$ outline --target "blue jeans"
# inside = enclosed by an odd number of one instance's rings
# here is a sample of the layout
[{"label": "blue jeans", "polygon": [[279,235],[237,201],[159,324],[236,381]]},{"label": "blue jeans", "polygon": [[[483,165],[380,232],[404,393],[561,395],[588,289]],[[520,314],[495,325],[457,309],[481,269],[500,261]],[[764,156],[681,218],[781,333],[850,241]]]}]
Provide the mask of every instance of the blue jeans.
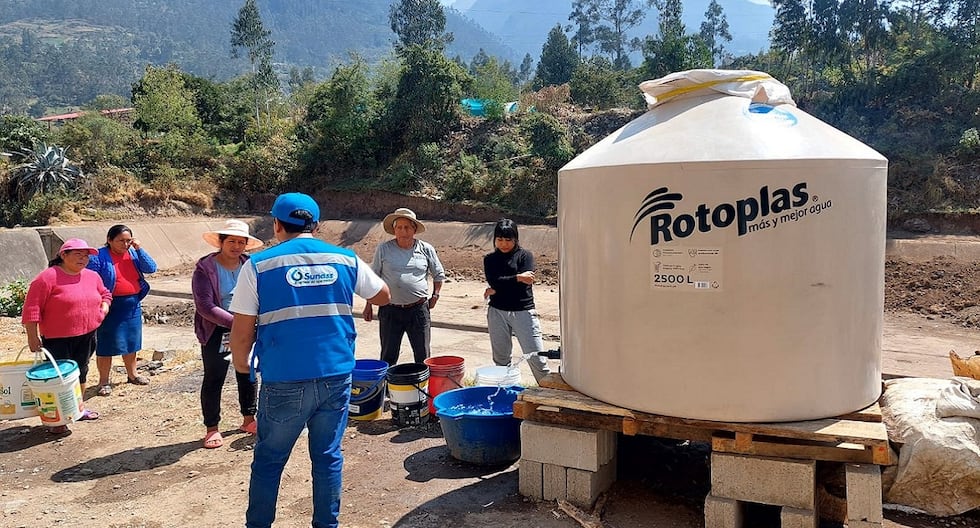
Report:
[{"label": "blue jeans", "polygon": [[340,448],[347,422],[351,385],[350,374],[297,382],[262,382],[259,394],[257,421],[258,433],[252,462],[246,523],[247,528],[269,528],[274,521],[281,476],[293,448],[304,427],[308,428],[309,449],[312,465],[313,487],[313,528],[337,527],[340,503],[343,458]]}]

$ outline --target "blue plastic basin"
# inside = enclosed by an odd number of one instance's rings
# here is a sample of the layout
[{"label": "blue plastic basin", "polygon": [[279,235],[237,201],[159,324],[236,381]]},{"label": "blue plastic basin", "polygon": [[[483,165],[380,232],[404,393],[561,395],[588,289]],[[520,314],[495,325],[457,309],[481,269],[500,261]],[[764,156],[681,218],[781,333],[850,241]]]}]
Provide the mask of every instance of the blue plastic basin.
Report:
[{"label": "blue plastic basin", "polygon": [[453,458],[478,465],[494,465],[512,462],[520,458],[520,420],[513,418],[513,404],[523,387],[499,387],[476,386],[451,390],[435,396],[434,403],[447,445]]}]

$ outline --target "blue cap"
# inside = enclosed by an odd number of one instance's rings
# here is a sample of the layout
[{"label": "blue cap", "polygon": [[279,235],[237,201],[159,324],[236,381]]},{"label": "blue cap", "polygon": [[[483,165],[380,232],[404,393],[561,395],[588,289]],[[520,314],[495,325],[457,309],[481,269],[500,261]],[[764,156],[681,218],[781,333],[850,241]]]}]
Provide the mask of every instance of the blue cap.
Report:
[{"label": "blue cap", "polygon": [[301,217],[293,216],[296,211],[307,211],[312,217],[311,222],[318,222],[320,214],[319,207],[311,196],[301,193],[286,193],[278,196],[275,201],[270,213],[281,222],[303,226],[309,221]]}]

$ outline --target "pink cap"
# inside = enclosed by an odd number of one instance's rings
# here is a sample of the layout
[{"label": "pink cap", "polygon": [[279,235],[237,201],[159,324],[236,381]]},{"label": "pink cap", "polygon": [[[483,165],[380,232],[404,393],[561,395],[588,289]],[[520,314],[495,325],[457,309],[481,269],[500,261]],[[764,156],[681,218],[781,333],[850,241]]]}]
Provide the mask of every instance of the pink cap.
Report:
[{"label": "pink cap", "polygon": [[77,238],[72,238],[65,241],[59,250],[59,254],[70,250],[88,250],[89,255],[94,255],[98,253],[97,249],[93,248],[84,240]]}]

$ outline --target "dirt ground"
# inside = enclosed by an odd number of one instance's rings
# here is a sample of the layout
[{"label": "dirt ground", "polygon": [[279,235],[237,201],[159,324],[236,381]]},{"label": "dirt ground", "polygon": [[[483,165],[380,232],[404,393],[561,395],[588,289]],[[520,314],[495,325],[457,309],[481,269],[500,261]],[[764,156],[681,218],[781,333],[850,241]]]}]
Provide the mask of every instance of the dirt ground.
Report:
[{"label": "dirt ground", "polygon": [[[198,388],[202,376],[196,350],[180,350],[156,365],[149,387],[118,384],[109,398],[87,394],[89,405],[102,413],[101,419],[73,424],[71,435],[55,439],[40,428],[37,419],[0,422],[0,527],[66,526],[104,528],[242,526],[254,438],[238,432],[233,381],[226,384],[222,427],[226,445],[216,450],[202,450]],[[438,424],[398,429],[384,414],[380,420],[350,423],[346,433],[342,526],[353,528],[436,528],[440,527],[563,528],[581,526],[552,503],[527,501],[517,493],[518,466],[478,467],[451,459]],[[708,446],[644,438],[621,437],[618,478],[600,512],[606,528],[694,528],[703,526],[702,500],[708,490]],[[922,263],[892,262],[887,263],[886,311],[919,315],[907,324],[927,318],[938,324],[976,327],[980,322],[975,304],[980,297],[980,266],[939,259]],[[311,486],[307,448],[301,438],[282,478],[278,527],[310,526]],[[943,519],[888,508],[884,527],[980,527],[980,511]],[[465,249],[439,252],[454,281],[479,281],[483,271],[474,267],[483,252]],[[155,327],[186,325],[192,312],[185,303],[148,310],[148,333]],[[26,342],[17,320],[0,317],[0,350],[6,360]],[[779,526],[778,511],[764,507],[752,513],[751,526]],[[557,284],[557,261],[538,258],[539,277],[544,284]]]}]

